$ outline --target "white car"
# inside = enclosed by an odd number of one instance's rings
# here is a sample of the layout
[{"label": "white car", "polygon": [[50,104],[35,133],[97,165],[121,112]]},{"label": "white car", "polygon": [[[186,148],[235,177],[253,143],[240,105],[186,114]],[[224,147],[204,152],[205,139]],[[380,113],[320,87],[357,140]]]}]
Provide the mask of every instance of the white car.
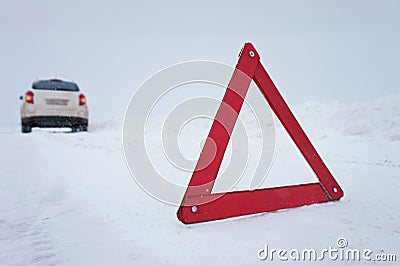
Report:
[{"label": "white car", "polygon": [[21,131],[24,133],[30,133],[33,127],[71,127],[73,132],[82,131],[87,131],[88,127],[88,110],[85,96],[81,93],[77,84],[72,82],[65,81],[58,79],[52,79],[48,80],[40,80],[33,83],[32,88],[25,93],[25,97],[21,96],[20,99],[23,100],[20,110],[21,114]]}]

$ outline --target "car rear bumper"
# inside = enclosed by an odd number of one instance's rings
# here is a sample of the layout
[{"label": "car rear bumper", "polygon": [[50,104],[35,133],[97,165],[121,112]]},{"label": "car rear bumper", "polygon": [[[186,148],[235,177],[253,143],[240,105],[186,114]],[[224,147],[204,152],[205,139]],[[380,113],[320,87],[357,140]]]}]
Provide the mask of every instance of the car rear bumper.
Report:
[{"label": "car rear bumper", "polygon": [[80,117],[62,116],[37,116],[33,117],[28,117],[22,118],[22,124],[29,125],[32,127],[71,127],[88,126],[88,120],[89,119]]},{"label": "car rear bumper", "polygon": [[79,106],[75,107],[53,106],[48,106],[44,105],[40,106],[37,104],[30,104],[23,102],[20,109],[22,118],[39,117],[75,117],[88,118],[88,109],[86,104]]}]

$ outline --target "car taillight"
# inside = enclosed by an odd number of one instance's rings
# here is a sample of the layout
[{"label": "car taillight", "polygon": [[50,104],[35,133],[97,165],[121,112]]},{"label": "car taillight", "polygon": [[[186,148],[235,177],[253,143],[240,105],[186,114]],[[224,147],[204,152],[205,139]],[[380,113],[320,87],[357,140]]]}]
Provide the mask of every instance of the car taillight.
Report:
[{"label": "car taillight", "polygon": [[32,91],[27,91],[25,95],[25,100],[28,104],[29,103],[33,104],[34,102],[34,95]]},{"label": "car taillight", "polygon": [[79,105],[85,105],[86,103],[86,99],[84,95],[82,94],[80,94],[79,97]]}]

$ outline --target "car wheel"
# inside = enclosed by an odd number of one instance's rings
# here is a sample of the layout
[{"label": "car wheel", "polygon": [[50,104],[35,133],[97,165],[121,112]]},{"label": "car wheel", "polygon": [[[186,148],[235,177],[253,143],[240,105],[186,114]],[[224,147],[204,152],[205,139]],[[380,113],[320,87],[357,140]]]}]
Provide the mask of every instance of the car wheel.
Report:
[{"label": "car wheel", "polygon": [[78,127],[72,127],[71,130],[71,132],[78,132]]},{"label": "car wheel", "polygon": [[22,124],[21,127],[21,132],[24,133],[29,133],[33,130],[32,129],[30,125]]},{"label": "car wheel", "polygon": [[83,125],[79,127],[79,130],[82,131],[87,131],[88,130],[88,126],[87,125]]}]

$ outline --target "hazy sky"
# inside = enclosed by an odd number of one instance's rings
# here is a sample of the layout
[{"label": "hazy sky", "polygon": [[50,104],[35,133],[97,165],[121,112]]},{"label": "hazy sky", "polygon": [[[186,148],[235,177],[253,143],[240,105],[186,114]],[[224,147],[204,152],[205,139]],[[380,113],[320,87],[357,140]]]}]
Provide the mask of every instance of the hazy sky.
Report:
[{"label": "hazy sky", "polygon": [[34,80],[41,78],[58,77],[76,81],[87,95],[92,117],[99,118],[113,116],[121,118],[131,95],[139,85],[153,73],[169,65],[189,60],[212,60],[234,65],[241,47],[247,41],[253,42],[261,55],[261,60],[289,104],[296,104],[308,101],[341,101],[346,102],[370,100],[380,96],[400,93],[400,77],[399,73],[400,57],[400,1],[353,1],[349,0],[321,1],[184,1],[178,2],[168,1],[136,3],[132,1],[33,0],[0,0],[0,69],[2,85],[1,93],[1,123],[15,123],[19,121],[19,96],[26,91]]}]

